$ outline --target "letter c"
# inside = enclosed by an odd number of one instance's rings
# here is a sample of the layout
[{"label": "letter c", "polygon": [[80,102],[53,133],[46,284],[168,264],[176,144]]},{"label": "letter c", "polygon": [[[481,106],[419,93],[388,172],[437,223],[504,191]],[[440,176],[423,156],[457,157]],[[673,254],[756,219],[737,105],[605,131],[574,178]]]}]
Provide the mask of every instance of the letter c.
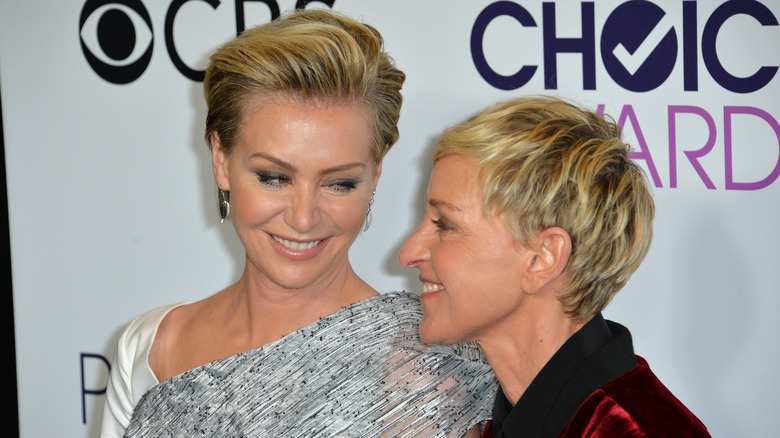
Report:
[{"label": "letter c", "polygon": [[477,18],[472,29],[470,44],[473,62],[477,70],[486,82],[495,87],[502,90],[513,90],[519,88],[528,82],[535,73],[537,66],[524,66],[516,73],[510,76],[499,75],[488,64],[483,51],[483,40],[485,31],[492,20],[502,15],[507,15],[516,19],[521,25],[529,27],[536,27],[536,23],[528,11],[518,4],[508,1],[497,1],[486,7]]},{"label": "letter c", "polygon": [[717,83],[730,91],[740,93],[749,93],[760,89],[771,81],[778,70],[777,66],[770,67],[764,66],[751,76],[743,78],[737,77],[727,72],[719,60],[716,49],[716,42],[717,36],[723,24],[734,15],[745,14],[755,18],[762,26],[774,26],[778,25],[777,19],[767,7],[759,2],[754,0],[744,1],[729,0],[716,8],[705,25],[702,36],[702,58],[710,74]]},{"label": "letter c", "polygon": [[[165,36],[166,47],[172,62],[177,69],[186,77],[194,81],[202,82],[205,77],[205,71],[193,69],[185,64],[179,55],[176,49],[173,38],[173,27],[176,16],[181,7],[190,0],[174,0],[169,7],[166,15],[164,32]],[[199,0],[207,3],[215,9],[219,6],[220,0]]]}]

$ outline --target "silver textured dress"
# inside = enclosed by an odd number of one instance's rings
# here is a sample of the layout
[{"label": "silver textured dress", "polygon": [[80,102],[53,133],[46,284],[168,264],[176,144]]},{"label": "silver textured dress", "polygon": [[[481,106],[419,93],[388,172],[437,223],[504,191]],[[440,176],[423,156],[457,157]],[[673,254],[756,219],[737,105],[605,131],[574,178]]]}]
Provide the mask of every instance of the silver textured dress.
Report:
[{"label": "silver textured dress", "polygon": [[459,437],[474,425],[489,418],[497,383],[490,368],[474,345],[446,346],[421,344],[417,329],[422,315],[418,296],[405,292],[393,292],[368,299],[346,307],[268,345],[196,368],[152,387],[139,401],[126,432],[127,437]]}]

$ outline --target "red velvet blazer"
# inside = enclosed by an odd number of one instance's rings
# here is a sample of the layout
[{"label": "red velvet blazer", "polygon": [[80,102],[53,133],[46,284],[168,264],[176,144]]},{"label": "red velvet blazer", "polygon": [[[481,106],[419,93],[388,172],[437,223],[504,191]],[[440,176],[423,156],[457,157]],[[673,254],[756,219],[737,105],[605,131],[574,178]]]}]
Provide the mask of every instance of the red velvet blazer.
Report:
[{"label": "red velvet blazer", "polygon": [[638,364],[635,368],[592,393],[579,408],[561,436],[562,438],[587,437],[710,437],[707,429],[660,381],[652,372],[644,359],[637,356]]},{"label": "red velvet blazer", "polygon": [[[591,394],[579,408],[562,434],[561,438],[596,438],[633,437],[640,438],[663,437],[675,438],[692,437],[711,437],[704,424],[681,403],[660,381],[653,373],[644,359],[637,355],[637,366],[627,373],[608,383]],[[482,435],[483,438],[492,438],[492,424],[490,421]]]},{"label": "red velvet blazer", "polygon": [[634,354],[630,332],[620,324],[604,320],[601,314],[597,314],[566,341],[537,374],[523,394],[514,404],[509,402],[499,387],[493,409],[494,421],[489,424],[484,437],[506,438],[639,437],[710,437],[706,428],[655,376],[644,359]]}]

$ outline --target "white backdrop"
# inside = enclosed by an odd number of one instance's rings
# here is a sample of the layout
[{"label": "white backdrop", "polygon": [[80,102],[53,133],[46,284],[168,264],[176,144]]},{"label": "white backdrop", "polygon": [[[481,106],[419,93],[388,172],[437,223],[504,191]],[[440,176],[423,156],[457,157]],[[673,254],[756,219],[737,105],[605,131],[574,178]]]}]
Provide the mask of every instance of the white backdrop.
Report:
[{"label": "white backdrop", "polygon": [[[778,265],[780,198],[780,75],[775,74],[780,61],[780,5],[776,0],[732,1],[577,2],[517,0],[513,2],[414,0],[373,1],[337,0],[332,7],[374,25],[384,34],[390,52],[407,75],[400,140],[387,157],[377,192],[373,227],[358,239],[350,254],[356,270],[378,290],[420,289],[415,272],[403,270],[395,261],[399,247],[421,219],[431,144],[440,131],[493,102],[515,96],[544,93],[574,98],[593,108],[603,105],[626,125],[626,137],[642,153],[636,157],[654,179],[657,212],[654,243],[644,265],[604,313],[632,329],[636,349],[671,390],[703,420],[714,436],[772,436],[780,426],[780,376]],[[0,77],[8,182],[21,436],[97,437],[103,399],[107,367],[99,357],[110,358],[119,330],[135,316],[164,303],[206,297],[234,281],[242,270],[243,254],[230,226],[218,224],[208,152],[202,137],[205,110],[199,82],[187,78],[171,59],[178,57],[190,70],[202,70],[212,49],[236,34],[236,5],[245,12],[247,26],[269,21],[274,2],[283,11],[294,7],[294,1],[55,0],[51,1],[3,0],[0,4]],[[509,80],[524,66],[538,66],[531,76]],[[86,58],[87,51],[108,68],[96,72]],[[580,53],[558,53],[566,44],[581,44]],[[484,55],[488,73],[481,75],[474,61]],[[134,35],[124,47],[114,36]]]}]

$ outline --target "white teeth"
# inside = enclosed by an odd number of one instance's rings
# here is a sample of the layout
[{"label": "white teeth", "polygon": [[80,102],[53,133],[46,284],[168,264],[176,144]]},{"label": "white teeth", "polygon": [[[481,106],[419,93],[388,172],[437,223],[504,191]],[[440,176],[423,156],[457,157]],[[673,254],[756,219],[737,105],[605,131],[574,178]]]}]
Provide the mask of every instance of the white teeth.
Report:
[{"label": "white teeth", "polygon": [[279,238],[275,236],[272,236],[275,240],[283,245],[288,248],[292,250],[298,251],[305,250],[312,248],[317,245],[322,241],[320,240],[313,241],[307,242],[294,242]]},{"label": "white teeth", "polygon": [[443,285],[436,284],[424,283],[423,286],[423,293],[433,292],[437,291],[442,290],[444,289]]}]

